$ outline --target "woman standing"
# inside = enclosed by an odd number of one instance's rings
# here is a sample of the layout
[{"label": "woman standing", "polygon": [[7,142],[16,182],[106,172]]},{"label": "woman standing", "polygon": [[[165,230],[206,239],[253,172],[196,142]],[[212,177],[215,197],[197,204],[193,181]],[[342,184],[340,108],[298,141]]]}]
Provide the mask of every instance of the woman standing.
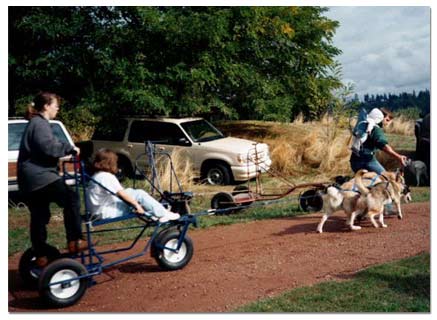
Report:
[{"label": "woman standing", "polygon": [[33,250],[37,258],[36,262],[38,266],[43,267],[48,263],[47,254],[47,226],[51,215],[49,205],[53,202],[64,208],[64,224],[66,232],[68,251],[73,254],[88,248],[86,242],[81,239],[81,222],[78,197],[76,193],[67,187],[59,174],[57,169],[59,158],[67,155],[80,153],[80,149],[67,143],[59,141],[53,134],[49,121],[55,118],[59,110],[60,97],[55,94],[47,92],[42,92],[37,95],[28,111],[30,120],[23,134],[19,151],[17,176],[19,188],[25,197],[31,214],[30,235]]}]

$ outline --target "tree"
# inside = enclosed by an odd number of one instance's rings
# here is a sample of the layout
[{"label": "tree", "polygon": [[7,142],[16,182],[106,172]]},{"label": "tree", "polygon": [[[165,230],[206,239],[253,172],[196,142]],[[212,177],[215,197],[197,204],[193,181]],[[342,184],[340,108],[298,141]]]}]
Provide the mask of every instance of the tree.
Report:
[{"label": "tree", "polygon": [[341,52],[331,44],[338,23],[322,16],[327,9],[319,7],[9,7],[9,92],[10,114],[15,114],[17,105],[41,89],[55,91],[65,98],[67,108],[87,106],[96,114],[107,113],[116,114],[203,115],[215,112],[226,118],[289,120],[301,113],[309,120],[325,112],[333,99],[332,90],[341,87],[335,57]]}]

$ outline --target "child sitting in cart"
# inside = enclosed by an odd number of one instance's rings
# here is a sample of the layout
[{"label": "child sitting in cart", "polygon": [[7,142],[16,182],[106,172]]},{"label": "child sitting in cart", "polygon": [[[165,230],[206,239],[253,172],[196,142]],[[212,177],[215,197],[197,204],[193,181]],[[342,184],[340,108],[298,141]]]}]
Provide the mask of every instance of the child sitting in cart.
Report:
[{"label": "child sitting in cart", "polygon": [[172,220],[176,220],[180,218],[179,214],[169,211],[160,203],[145,191],[140,189],[134,189],[130,188],[124,189],[114,174],[118,172],[117,162],[118,157],[114,152],[108,149],[101,149],[96,154],[93,163],[94,174],[90,183],[87,194],[91,213],[104,219],[116,218],[126,214],[132,213],[133,209],[136,214],[151,214],[153,218],[162,223]]}]

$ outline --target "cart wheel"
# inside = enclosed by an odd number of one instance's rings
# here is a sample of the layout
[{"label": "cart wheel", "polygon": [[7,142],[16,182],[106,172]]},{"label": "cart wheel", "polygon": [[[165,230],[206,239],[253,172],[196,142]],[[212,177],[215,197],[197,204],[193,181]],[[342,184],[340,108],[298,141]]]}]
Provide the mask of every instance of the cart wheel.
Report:
[{"label": "cart wheel", "polygon": [[245,193],[249,192],[249,190],[248,186],[244,185],[241,185],[237,186],[233,189],[232,194],[233,196],[237,195],[241,193]]},{"label": "cart wheel", "polygon": [[318,189],[311,189],[302,193],[299,197],[299,203],[302,210],[308,212],[316,212],[321,210],[323,206],[323,199]]},{"label": "cart wheel", "polygon": [[[23,254],[20,259],[19,264],[19,272],[20,276],[26,285],[32,287],[36,287],[38,284],[38,279],[41,272],[40,268],[36,267],[36,257],[32,248],[28,248]],[[53,246],[47,245],[47,250],[46,248],[48,260],[50,262],[58,258],[60,254],[59,250]]]},{"label": "cart wheel", "polygon": [[176,249],[179,241],[180,235],[179,230],[173,230],[166,232],[153,243],[153,254],[155,259],[160,266],[162,268],[166,270],[176,270],[181,269],[187,265],[192,257],[194,248],[193,247],[192,240],[186,235],[183,240],[180,249],[176,252],[166,248]]},{"label": "cart wheel", "polygon": [[169,233],[173,232],[177,232],[180,233],[180,231],[177,226],[171,226],[169,227],[164,229],[160,231],[154,239],[151,245],[150,250],[151,257],[155,258],[156,257],[159,255],[159,251],[161,251],[157,244],[161,244],[162,242],[163,237],[164,237]]},{"label": "cart wheel", "polygon": [[[211,208],[214,209],[225,209],[233,207],[237,206],[236,205],[233,198],[232,194],[225,192],[220,192],[213,196],[211,200]],[[233,210],[229,210],[219,214],[229,214],[233,212]]]},{"label": "cart wheel", "polygon": [[[86,277],[78,279],[79,276],[87,275],[87,270],[82,264],[75,260],[68,258],[64,258],[55,261],[46,267],[40,277],[39,282],[39,292],[41,297],[50,305],[54,307],[65,307],[75,304],[83,295],[87,288],[89,279]],[[57,284],[49,285],[56,282],[62,282]]]}]

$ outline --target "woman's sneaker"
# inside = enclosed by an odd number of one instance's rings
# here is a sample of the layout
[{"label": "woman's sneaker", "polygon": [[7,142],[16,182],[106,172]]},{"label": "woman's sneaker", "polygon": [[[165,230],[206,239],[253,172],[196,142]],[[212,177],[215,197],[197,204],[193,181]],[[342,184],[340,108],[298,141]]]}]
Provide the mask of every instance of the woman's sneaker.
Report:
[{"label": "woman's sneaker", "polygon": [[180,217],[180,215],[176,213],[171,212],[167,212],[164,216],[159,218],[159,222],[163,223],[172,220],[178,220]]}]

